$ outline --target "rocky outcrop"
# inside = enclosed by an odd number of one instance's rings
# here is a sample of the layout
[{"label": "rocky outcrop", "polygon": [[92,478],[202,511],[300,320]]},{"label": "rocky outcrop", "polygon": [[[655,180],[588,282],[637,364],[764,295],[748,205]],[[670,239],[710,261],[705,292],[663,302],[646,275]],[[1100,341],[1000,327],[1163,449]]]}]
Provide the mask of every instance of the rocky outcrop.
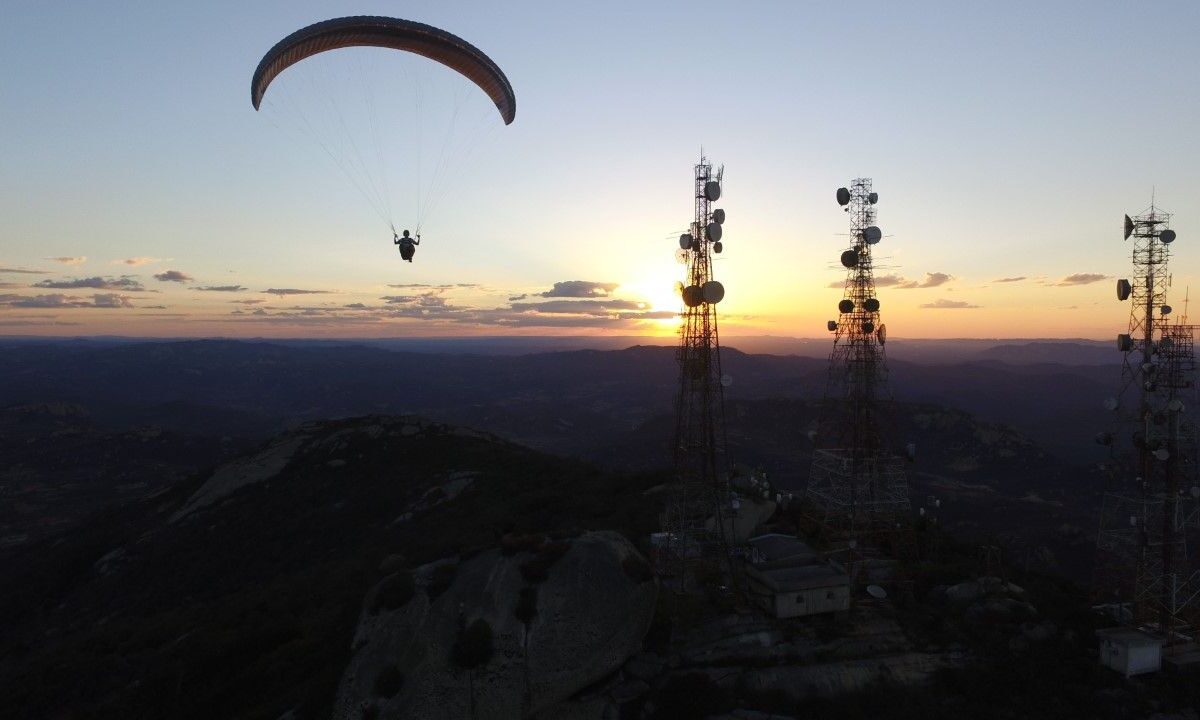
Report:
[{"label": "rocky outcrop", "polygon": [[[611,675],[639,650],[654,613],[658,586],[643,573],[635,572],[645,562],[623,535],[598,531],[571,539],[563,554],[551,563],[542,580],[528,566],[540,556],[535,552],[519,552],[506,556],[499,549],[487,551],[460,563],[449,586],[439,592],[433,565],[415,570],[416,591],[394,610],[378,609],[379,587],[369,595],[354,641],[355,653],[343,676],[334,710],[334,720],[358,720],[366,715],[380,718],[507,718],[528,717],[559,706],[581,690]],[[490,625],[494,650],[489,660],[471,671],[456,665],[452,650],[463,627],[481,619]],[[536,612],[527,628],[515,612],[523,588],[536,587]],[[444,579],[447,571],[435,571]]]}]

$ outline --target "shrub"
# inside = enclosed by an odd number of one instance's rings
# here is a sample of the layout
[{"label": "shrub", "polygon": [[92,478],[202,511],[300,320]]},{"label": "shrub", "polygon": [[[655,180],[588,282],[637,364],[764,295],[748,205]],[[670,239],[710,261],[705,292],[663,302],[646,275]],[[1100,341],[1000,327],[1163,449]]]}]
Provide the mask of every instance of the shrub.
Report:
[{"label": "shrub", "polygon": [[510,556],[523,552],[536,552],[545,542],[545,536],[540,534],[510,533],[505,533],[501,538],[500,543],[501,555]]},{"label": "shrub", "polygon": [[457,565],[453,563],[445,563],[435,567],[432,572],[429,583],[425,589],[431,601],[435,599],[447,590],[455,579],[457,571]]},{"label": "shrub", "polygon": [[390,664],[380,671],[374,682],[374,691],[376,695],[385,698],[392,698],[402,689],[404,681],[404,676],[396,665]]},{"label": "shrub", "polygon": [[514,611],[514,616],[518,618],[524,625],[528,626],[537,613],[537,590],[536,586],[525,586],[520,591],[518,601]]},{"label": "shrub", "polygon": [[382,611],[390,611],[398,609],[406,605],[415,594],[415,583],[411,573],[407,571],[401,571],[387,577],[382,580],[377,590],[371,609],[371,614],[376,614]]},{"label": "shrub", "polygon": [[536,556],[520,566],[520,570],[524,579],[531,584],[541,583],[547,579],[549,569],[569,550],[569,543],[564,541],[545,542],[538,551]]},{"label": "shrub", "polygon": [[640,557],[631,553],[622,560],[622,568],[627,576],[637,584],[641,584],[653,579],[654,574],[649,565]]},{"label": "shrub", "polygon": [[492,629],[485,619],[480,618],[472,622],[461,632],[456,640],[452,649],[452,660],[458,667],[469,670],[485,664],[491,659],[494,650],[493,643]]}]

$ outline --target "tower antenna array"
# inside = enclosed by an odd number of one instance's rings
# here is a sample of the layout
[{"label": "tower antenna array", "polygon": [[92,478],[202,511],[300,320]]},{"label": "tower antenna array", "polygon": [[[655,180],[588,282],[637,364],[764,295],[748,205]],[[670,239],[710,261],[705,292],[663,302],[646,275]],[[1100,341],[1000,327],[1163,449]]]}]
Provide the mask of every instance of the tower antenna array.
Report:
[{"label": "tower antenna array", "polygon": [[1172,323],[1173,310],[1168,304],[1170,246],[1177,236],[1169,227],[1171,215],[1151,205],[1142,215],[1124,217],[1124,238],[1132,241],[1133,278],[1117,280],[1117,299],[1131,301],[1128,331],[1117,336],[1117,348],[1124,354],[1119,393],[1104,404],[1115,413],[1119,431],[1098,434],[1097,441],[1110,447],[1097,548],[1093,596],[1110,615],[1120,623],[1152,631],[1168,646],[1180,645],[1184,632],[1193,632],[1200,615],[1200,577],[1187,540],[1200,529],[1200,489],[1197,485],[1197,427],[1186,413],[1187,403],[1195,398],[1194,325],[1188,325],[1186,303],[1183,315]]},{"label": "tower antenna array", "polygon": [[725,211],[712,206],[721,197],[723,168],[714,175],[712,166],[703,155],[694,169],[694,219],[688,232],[679,237],[680,253],[684,255],[687,279],[680,292],[683,306],[678,352],[679,390],[676,400],[675,431],[672,445],[674,474],[663,518],[663,529],[667,544],[659,568],[660,575],[675,577],[674,587],[683,592],[694,582],[698,566],[719,567],[720,559],[727,556],[725,528],[733,512],[724,464],[726,446],[723,387],[716,306],[725,296],[724,286],[713,278],[713,253],[721,253]]},{"label": "tower antenna array", "polygon": [[836,200],[850,216],[851,243],[839,259],[846,272],[843,298],[838,305],[838,319],[829,321],[827,327],[834,336],[821,422],[814,439],[816,443],[806,496],[818,522],[823,525],[829,537],[846,541],[852,557],[868,547],[881,548],[886,544],[897,554],[911,549],[909,495],[902,459],[893,451],[885,427],[883,405],[888,398],[885,347],[887,337],[873,275],[873,248],[882,238],[881,230],[875,224],[877,196],[869,178],[860,178],[837,191]]}]

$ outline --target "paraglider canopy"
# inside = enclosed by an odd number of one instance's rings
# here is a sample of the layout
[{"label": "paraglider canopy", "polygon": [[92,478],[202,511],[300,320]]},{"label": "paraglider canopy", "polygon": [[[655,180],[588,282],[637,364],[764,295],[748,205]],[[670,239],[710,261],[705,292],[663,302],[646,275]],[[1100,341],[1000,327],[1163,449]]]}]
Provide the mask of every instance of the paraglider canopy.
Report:
[{"label": "paraglider canopy", "polygon": [[305,27],[284,38],[265,54],[254,73],[251,90],[253,106],[258,109],[269,85],[286,68],[311,56],[334,49],[365,46],[383,47],[410,52],[434,60],[459,73],[474,83],[492,99],[506,124],[511,124],[515,118],[515,94],[506,76],[490,58],[477,48],[456,35],[428,25],[401,19],[373,16],[356,16],[328,20]]}]

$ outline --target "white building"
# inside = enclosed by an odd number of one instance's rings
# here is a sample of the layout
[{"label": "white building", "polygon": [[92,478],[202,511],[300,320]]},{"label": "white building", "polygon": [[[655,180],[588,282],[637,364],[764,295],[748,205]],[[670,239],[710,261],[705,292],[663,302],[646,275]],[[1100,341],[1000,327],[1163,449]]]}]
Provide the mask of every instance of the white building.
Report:
[{"label": "white building", "polygon": [[822,557],[802,541],[791,535],[769,534],[749,539],[750,555],[745,566],[745,574],[751,599],[764,610],[778,618],[789,618],[849,610],[850,597],[849,577],[843,567]]},{"label": "white building", "polygon": [[1120,627],[1098,630],[1096,634],[1100,643],[1100,662],[1127,677],[1139,674],[1160,671],[1162,663],[1162,639],[1134,628]]}]

